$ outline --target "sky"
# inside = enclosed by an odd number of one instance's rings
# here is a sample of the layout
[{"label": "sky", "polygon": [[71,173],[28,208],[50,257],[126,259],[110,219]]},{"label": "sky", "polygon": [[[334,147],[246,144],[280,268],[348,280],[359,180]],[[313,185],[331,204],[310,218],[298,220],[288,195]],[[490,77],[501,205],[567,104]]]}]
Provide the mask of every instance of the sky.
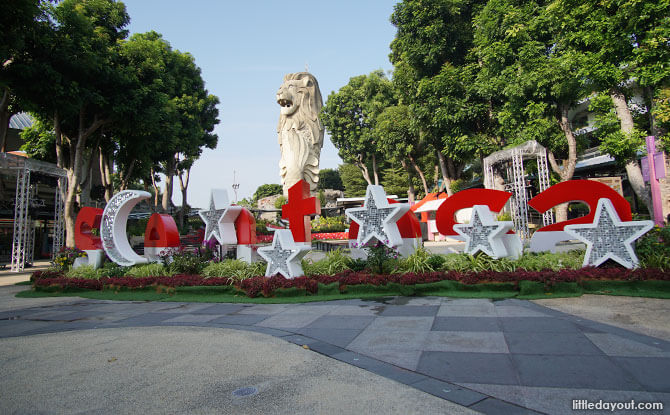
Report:
[{"label": "sky", "polygon": [[[173,48],[193,55],[209,91],[220,98],[219,111],[220,124],[215,129],[219,145],[213,150],[206,149],[192,168],[187,201],[193,207],[208,207],[211,188],[227,189],[231,202],[236,198],[232,188],[234,173],[239,186],[237,200],[252,196],[258,186],[267,183],[280,183],[278,162],[280,155],[276,132],[280,108],[274,99],[285,74],[304,71],[306,67],[317,79],[325,103],[329,94],[347,84],[350,78],[380,69],[388,73],[392,68],[388,58],[390,44],[397,32],[389,20],[396,0],[274,1],[192,0],[123,0],[131,19],[128,28],[132,34],[153,30],[163,35]],[[335,169],[342,161],[326,132],[319,167]],[[177,179],[172,202],[181,206],[181,197]]]}]

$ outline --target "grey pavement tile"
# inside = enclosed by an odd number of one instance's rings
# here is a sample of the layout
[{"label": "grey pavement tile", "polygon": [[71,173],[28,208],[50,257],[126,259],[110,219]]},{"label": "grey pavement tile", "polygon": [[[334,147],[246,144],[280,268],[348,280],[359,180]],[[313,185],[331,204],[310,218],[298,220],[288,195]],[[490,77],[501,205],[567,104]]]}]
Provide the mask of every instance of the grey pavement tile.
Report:
[{"label": "grey pavement tile", "polygon": [[170,319],[164,321],[164,323],[205,323],[221,317],[218,315],[196,314],[183,314]]},{"label": "grey pavement tile", "polygon": [[615,390],[644,390],[638,381],[631,375],[622,369],[608,357],[593,355],[570,356],[550,355],[528,355],[510,354],[517,371],[521,385],[530,386],[566,388],[610,389]]},{"label": "grey pavement tile", "polygon": [[318,314],[294,314],[289,311],[274,315],[256,324],[256,326],[275,328],[292,328],[292,329],[305,327],[321,316]]},{"label": "grey pavement tile", "polygon": [[539,414],[538,412],[507,402],[502,401],[494,398],[487,398],[471,406],[469,408],[484,414],[501,415],[526,415]]},{"label": "grey pavement tile", "polygon": [[399,331],[377,330],[368,329],[364,330],[349,344],[348,349],[361,352],[369,350],[381,350],[385,349],[398,350],[414,350],[419,351],[423,349],[428,333],[427,331]]},{"label": "grey pavement tile", "polygon": [[502,330],[506,332],[537,332],[570,333],[576,333],[579,331],[577,326],[573,323],[564,319],[552,317],[503,317],[499,319],[500,321]]},{"label": "grey pavement tile", "polygon": [[474,332],[452,331],[432,331],[428,333],[423,350],[428,351],[463,352],[488,353],[509,353],[508,347],[502,332]]},{"label": "grey pavement tile", "polygon": [[50,327],[56,323],[51,322],[41,321],[19,320],[2,320],[0,323],[0,337],[9,337],[20,336],[32,330],[40,329],[46,327]]},{"label": "grey pavement tile", "polygon": [[252,314],[273,315],[281,313],[285,311],[289,306],[285,304],[259,304],[245,307],[236,313],[239,314]]},{"label": "grey pavement tile", "polygon": [[70,319],[66,318],[74,312],[70,311],[55,311],[51,310],[49,311],[45,311],[29,314],[21,319],[27,320],[42,321],[67,321]]},{"label": "grey pavement tile", "polygon": [[327,314],[338,307],[329,305],[312,305],[308,306],[303,304],[297,305],[291,305],[284,311],[293,314],[312,314],[323,315]]},{"label": "grey pavement tile", "polygon": [[340,316],[326,315],[318,318],[305,327],[310,328],[333,329],[363,329],[369,325],[374,319],[374,317],[368,316]]},{"label": "grey pavement tile", "polygon": [[509,384],[514,385],[518,384],[517,375],[509,355],[507,354],[485,353],[434,352],[427,351],[422,353],[418,366],[417,371],[438,379],[451,382]]},{"label": "grey pavement tile", "polygon": [[143,314],[132,316],[128,318],[112,323],[112,325],[121,326],[128,325],[126,326],[140,325],[138,326],[153,325],[157,325],[166,321],[167,320],[180,316],[182,314],[176,313],[146,313]]},{"label": "grey pavement tile", "polygon": [[[202,308],[195,310],[189,312],[195,314],[201,314],[220,315],[231,314],[245,309],[245,305],[231,304],[214,304],[207,307]],[[174,311],[169,310],[170,313]]]},{"label": "grey pavement tile", "polygon": [[342,348],[325,342],[320,341],[316,341],[307,345],[309,349],[325,355],[330,356],[341,353],[346,350]]},{"label": "grey pavement tile", "polygon": [[606,354],[611,356],[634,357],[670,357],[670,352],[663,350],[657,346],[652,346],[613,334],[605,333],[584,333],[594,344]]},{"label": "grey pavement tile", "polygon": [[423,380],[428,379],[424,376],[413,371],[382,362],[382,364],[370,367],[367,370],[371,372],[403,384],[410,385]]},{"label": "grey pavement tile", "polygon": [[585,320],[581,323],[579,323],[580,329],[584,330],[584,327],[592,328],[590,332],[606,333],[616,335],[626,339],[645,344],[649,346],[656,347],[664,351],[670,351],[670,342],[660,339],[617,327],[591,321]]},{"label": "grey pavement tile", "polygon": [[365,329],[368,330],[401,331],[429,331],[431,328],[435,317],[378,317]]},{"label": "grey pavement tile", "polygon": [[0,320],[11,320],[31,315],[31,314],[40,313],[44,311],[42,308],[29,308],[25,309],[12,310],[0,312]]},{"label": "grey pavement tile", "polygon": [[477,392],[449,383],[434,379],[426,379],[410,385],[413,387],[433,395],[464,406],[469,406],[475,403],[483,400],[487,398],[487,396]]},{"label": "grey pavement tile", "polygon": [[380,314],[380,316],[388,317],[395,316],[419,316],[434,317],[437,313],[439,306],[435,305],[431,306],[402,306],[388,305]]},{"label": "grey pavement tile", "polygon": [[293,332],[277,329],[264,327],[254,326],[247,326],[225,325],[220,326],[223,327],[235,329],[239,329],[243,330],[256,332],[258,333],[271,335],[277,337],[281,337],[290,335],[294,334]]},{"label": "grey pavement tile", "polygon": [[490,303],[481,303],[477,305],[442,305],[438,311],[437,316],[452,317],[497,317],[494,306]]},{"label": "grey pavement tile", "polygon": [[383,364],[384,362],[378,360],[355,352],[346,350],[344,352],[332,355],[331,357],[346,363],[365,369]]},{"label": "grey pavement tile", "polygon": [[614,357],[613,360],[629,373],[631,373],[635,378],[647,391],[658,392],[670,392],[670,358],[648,357]]},{"label": "grey pavement tile", "polygon": [[297,334],[293,334],[281,337],[281,339],[288,341],[288,342],[302,346],[303,345],[308,345],[315,342],[319,341],[319,340],[312,338],[311,338]]},{"label": "grey pavement tile", "polygon": [[444,298],[442,303],[443,305],[452,306],[492,306],[494,305],[492,301],[488,299],[479,299],[457,298]]},{"label": "grey pavement tile", "polygon": [[501,329],[497,317],[438,317],[435,318],[431,331],[470,331],[474,332],[481,331],[487,332],[500,331]]},{"label": "grey pavement tile", "polygon": [[486,383],[484,384],[473,383],[457,382],[458,385],[489,396],[523,407],[529,407],[524,394],[525,387],[517,385],[503,385]]},{"label": "grey pavement tile", "polygon": [[379,307],[370,306],[364,305],[341,305],[333,308],[327,315],[358,316],[377,316],[380,311]]},{"label": "grey pavement tile", "polygon": [[[164,308],[162,308],[158,311],[164,312],[177,313],[196,313],[202,310],[210,307],[215,304],[209,303],[166,303]],[[214,312],[210,314],[215,314]]]},{"label": "grey pavement tile", "polygon": [[526,406],[540,412],[559,415],[567,415],[579,413],[589,414],[594,413],[602,414],[606,413],[635,414],[648,414],[656,412],[647,411],[643,412],[639,411],[582,411],[573,409],[573,400],[586,400],[590,402],[597,402],[601,400],[604,402],[629,402],[634,399],[637,402],[653,402],[658,400],[653,394],[639,391],[599,390],[582,388],[578,389],[564,388],[522,387],[522,393],[526,402]]},{"label": "grey pavement tile", "polygon": [[414,306],[440,306],[443,302],[443,297],[438,297],[431,296],[427,297],[409,297],[405,305]]},{"label": "grey pavement tile", "polygon": [[218,324],[218,323],[248,326],[254,325],[261,322],[269,317],[268,315],[254,314],[233,314],[231,315],[219,316],[215,319],[210,321],[210,323]]},{"label": "grey pavement tile", "polygon": [[547,314],[539,311],[534,310],[530,308],[525,307],[516,305],[506,305],[502,306],[496,306],[495,309],[496,315],[500,317],[547,317]]},{"label": "grey pavement tile", "polygon": [[421,351],[417,350],[390,347],[388,348],[382,348],[368,349],[364,351],[360,349],[352,349],[350,345],[347,348],[378,360],[403,368],[413,371],[415,371],[421,355]]},{"label": "grey pavement tile", "polygon": [[510,353],[517,354],[552,355],[603,355],[603,352],[599,349],[584,335],[580,333],[540,332],[505,332],[504,334]]},{"label": "grey pavement tile", "polygon": [[296,329],[295,331],[300,334],[328,343],[344,348],[349,344],[360,334],[361,330],[355,329],[342,329],[320,328],[308,328]]}]

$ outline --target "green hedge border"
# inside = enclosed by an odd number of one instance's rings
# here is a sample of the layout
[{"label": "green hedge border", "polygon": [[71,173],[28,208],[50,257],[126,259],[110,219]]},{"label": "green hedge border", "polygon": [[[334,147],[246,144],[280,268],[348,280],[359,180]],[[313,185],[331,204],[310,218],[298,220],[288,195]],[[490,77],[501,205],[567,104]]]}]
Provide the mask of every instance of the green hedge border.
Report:
[{"label": "green hedge border", "polygon": [[346,286],[340,291],[339,283],[319,284],[317,295],[311,295],[301,288],[276,289],[273,297],[249,298],[245,293],[232,286],[187,286],[174,288],[159,286],[136,289],[120,288],[97,291],[74,288],[65,289],[52,287],[45,287],[19,292],[16,296],[20,298],[34,298],[76,296],[89,299],[131,301],[200,302],[257,303],[297,303],[351,299],[370,299],[391,296],[438,296],[460,298],[479,298],[496,299],[515,298],[528,300],[550,298],[578,297],[584,294],[590,294],[670,299],[670,281],[647,280],[643,281],[618,281],[598,280],[557,283],[549,289],[542,282],[522,281],[517,284],[513,283],[483,283],[470,285],[448,280],[438,282],[412,285],[403,285],[394,283],[378,286],[367,284]]}]

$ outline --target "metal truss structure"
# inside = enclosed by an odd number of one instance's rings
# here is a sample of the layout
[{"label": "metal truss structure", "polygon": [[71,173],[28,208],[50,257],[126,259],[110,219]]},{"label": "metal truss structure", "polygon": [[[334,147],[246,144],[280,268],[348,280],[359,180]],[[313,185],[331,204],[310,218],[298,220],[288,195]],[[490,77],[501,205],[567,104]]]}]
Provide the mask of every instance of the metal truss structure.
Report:
[{"label": "metal truss structure", "polygon": [[30,180],[31,172],[57,177],[59,184],[56,194],[55,214],[56,224],[54,230],[54,254],[62,247],[64,226],[62,222],[64,208],[60,192],[67,177],[66,171],[52,164],[6,153],[0,153],[0,168],[15,172],[17,177],[15,199],[13,241],[12,248],[11,269],[14,273],[23,271],[26,263],[33,263],[33,257],[35,238],[34,222],[29,215],[29,209],[31,205],[31,189]]},{"label": "metal truss structure", "polygon": [[[540,193],[550,186],[546,151],[544,147],[535,141],[529,141],[518,146],[493,153],[484,159],[484,187],[491,189],[495,188],[494,171],[494,166],[499,164],[504,165],[507,174],[504,178],[504,188],[513,194],[509,204],[515,228],[521,238],[526,240],[530,237],[528,203],[530,184],[526,178],[524,166],[524,160],[535,158],[537,162],[538,172],[538,188]],[[553,212],[549,210],[543,214],[543,225],[545,226],[554,222]]]}]

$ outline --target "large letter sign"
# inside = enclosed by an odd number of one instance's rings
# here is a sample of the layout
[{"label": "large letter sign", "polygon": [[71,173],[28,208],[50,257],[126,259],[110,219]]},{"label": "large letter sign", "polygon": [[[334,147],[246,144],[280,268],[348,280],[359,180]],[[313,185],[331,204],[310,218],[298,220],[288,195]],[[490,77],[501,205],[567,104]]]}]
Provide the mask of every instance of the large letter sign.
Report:
[{"label": "large letter sign", "polygon": [[378,241],[391,248],[397,247],[403,243],[398,227],[397,222],[409,209],[408,204],[390,204],[387,199],[385,192],[382,186],[374,185],[368,185],[366,192],[365,202],[363,207],[346,209],[345,214],[359,225],[357,240],[358,246],[364,246],[374,238]]},{"label": "large letter sign", "polygon": [[453,229],[465,238],[466,242],[465,252],[472,255],[479,251],[483,252],[489,256],[495,258],[499,258],[509,256],[518,256],[520,252],[509,252],[505,245],[505,233],[513,227],[513,223],[510,221],[498,222],[486,205],[475,205],[473,208],[472,216],[469,224],[456,224]]},{"label": "large letter sign", "polygon": [[319,199],[315,197],[310,197],[310,186],[306,181],[301,179],[288,189],[288,203],[282,206],[282,219],[289,219],[289,227],[292,233],[295,243],[311,243],[311,226],[310,217],[321,213],[321,207]]},{"label": "large letter sign", "polygon": [[79,212],[76,219],[75,228],[75,245],[87,254],[87,258],[76,258],[74,263],[73,268],[86,264],[97,268],[101,266],[104,258],[101,238],[92,234],[92,229],[99,229],[103,213],[102,209],[90,207],[83,207]]},{"label": "large letter sign", "polygon": [[147,263],[148,259],[140,256],[136,253],[132,249],[126,235],[127,218],[135,205],[142,200],[150,198],[151,194],[147,192],[135,190],[127,190],[116,194],[112,198],[107,204],[103,213],[101,225],[101,237],[104,249],[108,257],[114,262],[120,265],[125,266]]},{"label": "large letter sign", "polygon": [[608,186],[599,182],[588,180],[573,180],[555,184],[530,200],[527,204],[542,214],[560,203],[581,202],[587,204],[590,210],[589,214],[581,217],[548,225],[537,230],[533,235],[530,242],[530,252],[555,251],[555,244],[560,241],[572,239],[572,236],[564,231],[565,225],[578,224],[588,224],[593,223],[598,203],[602,197],[610,200],[620,219],[624,221],[631,221],[632,217],[629,203],[618,193]]},{"label": "large letter sign", "polygon": [[258,254],[264,258],[267,262],[266,277],[272,276],[278,273],[289,279],[304,275],[301,265],[301,260],[311,248],[311,246],[296,243],[293,239],[292,234],[290,230],[283,229],[275,231],[273,242],[271,246],[262,247],[258,249]]},{"label": "large letter sign", "polygon": [[202,211],[198,212],[206,226],[204,241],[208,241],[213,237],[222,245],[233,245],[237,244],[237,239],[234,224],[242,209],[240,206],[230,204],[226,190],[222,189],[212,189],[210,196],[210,205],[208,211]]},{"label": "large letter sign", "polygon": [[154,213],[150,218],[146,226],[144,240],[144,251],[147,258],[152,261],[158,261],[161,252],[169,248],[175,248],[180,246],[179,232],[176,224],[172,216],[165,214]]}]

